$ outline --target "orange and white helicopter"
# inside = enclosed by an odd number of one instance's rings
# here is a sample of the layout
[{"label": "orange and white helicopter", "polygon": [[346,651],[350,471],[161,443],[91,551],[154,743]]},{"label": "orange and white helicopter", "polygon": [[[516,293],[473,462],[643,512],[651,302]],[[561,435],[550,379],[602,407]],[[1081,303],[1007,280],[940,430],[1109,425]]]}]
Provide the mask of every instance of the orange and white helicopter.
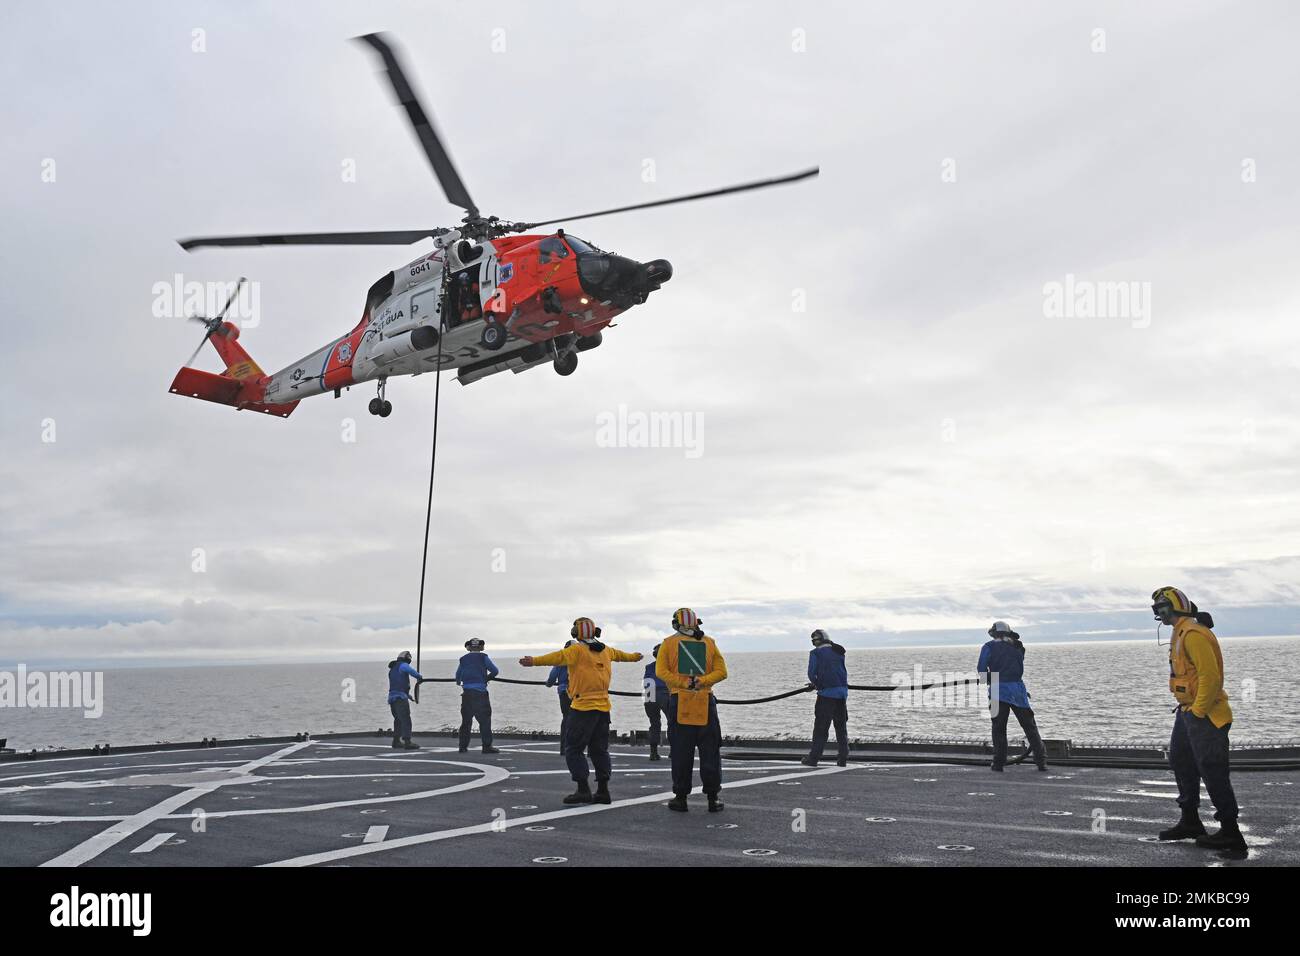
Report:
[{"label": "orange and white helicopter", "polygon": [[516,373],[550,362],[561,376],[575,371],[579,353],[601,345],[603,329],[620,313],[643,302],[673,276],[671,264],[663,258],[644,263],[608,253],[561,230],[532,234],[532,230],[565,221],[701,199],[792,182],[817,175],[818,169],[703,192],[533,223],[503,221],[480,213],[419,101],[390,42],[378,34],[358,37],[380,56],[393,89],[448,200],[466,211],[460,226],[393,231],[206,237],[180,241],[185,250],[208,246],[412,244],[433,237],[434,251],[380,278],[369,289],[360,321],[352,330],[278,372],[267,376],[239,343],[239,327],[223,318],[239,293],[239,285],[217,317],[193,319],[206,325],[203,343],[211,341],[226,367],[221,375],[183,366],[170,386],[172,393],[287,418],[301,399],[371,381],[377,382],[377,396],[369,402],[369,413],[387,418],[393,407],[384,395],[389,377],[454,368],[462,385],[508,369]]}]

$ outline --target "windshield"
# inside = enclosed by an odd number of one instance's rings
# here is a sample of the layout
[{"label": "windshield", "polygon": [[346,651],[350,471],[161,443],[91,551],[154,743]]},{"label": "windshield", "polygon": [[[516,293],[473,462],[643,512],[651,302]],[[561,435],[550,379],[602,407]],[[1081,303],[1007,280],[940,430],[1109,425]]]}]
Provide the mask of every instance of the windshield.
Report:
[{"label": "windshield", "polygon": [[566,234],[565,239],[574,252],[578,254],[589,253],[597,253],[601,251],[590,244],[572,235]]}]

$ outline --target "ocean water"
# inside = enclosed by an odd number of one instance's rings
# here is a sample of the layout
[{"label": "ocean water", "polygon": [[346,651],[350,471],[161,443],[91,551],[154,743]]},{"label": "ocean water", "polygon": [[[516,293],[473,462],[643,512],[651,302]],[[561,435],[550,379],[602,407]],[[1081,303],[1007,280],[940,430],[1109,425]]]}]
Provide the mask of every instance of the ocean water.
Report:
[{"label": "ocean water", "polygon": [[[0,707],[0,734],[12,748],[81,747],[107,742],[120,746],[165,741],[369,730],[392,725],[386,702],[386,657],[371,662],[109,669],[103,672],[103,714],[97,720],[70,709]],[[1173,703],[1167,688],[1167,648],[1145,641],[1027,645],[1026,680],[1043,736],[1085,741],[1167,740]],[[1234,714],[1233,742],[1300,739],[1300,637],[1227,638],[1221,642]],[[988,737],[988,718],[978,699],[898,700],[891,693],[850,692],[849,734],[866,740],[907,737]],[[919,667],[924,681],[968,675],[975,668],[978,646],[851,649],[847,658],[851,684],[911,684]],[[807,652],[737,653],[721,642],[732,676],[715,691],[721,700],[760,697],[804,685]],[[720,716],[725,735],[808,738],[814,698],[808,694],[762,705],[721,707]],[[496,729],[558,730],[559,710],[554,689],[496,683],[491,690]],[[459,723],[459,693],[453,684],[425,684],[412,716],[417,730],[445,729]],[[647,726],[639,698],[614,698],[611,726],[622,732]],[[616,664],[613,689],[639,692],[644,664]],[[504,677],[542,680],[546,668],[522,669],[512,653],[493,656]],[[454,660],[424,660],[426,676],[451,676]]]}]

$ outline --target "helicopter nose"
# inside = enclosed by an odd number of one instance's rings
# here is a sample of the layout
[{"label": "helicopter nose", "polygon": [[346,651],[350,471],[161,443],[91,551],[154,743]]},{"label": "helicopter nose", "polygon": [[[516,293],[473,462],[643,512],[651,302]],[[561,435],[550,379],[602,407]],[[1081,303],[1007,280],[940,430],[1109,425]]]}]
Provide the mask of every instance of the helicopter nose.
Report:
[{"label": "helicopter nose", "polygon": [[646,275],[650,292],[656,290],[673,277],[673,268],[670,262],[664,259],[657,259],[645,264]]},{"label": "helicopter nose", "polygon": [[649,293],[656,290],[673,275],[669,261],[660,259],[644,264],[625,257],[609,254],[587,254],[579,257],[578,264],[579,278],[585,291],[601,300],[613,300],[629,297],[631,301],[644,301]]}]

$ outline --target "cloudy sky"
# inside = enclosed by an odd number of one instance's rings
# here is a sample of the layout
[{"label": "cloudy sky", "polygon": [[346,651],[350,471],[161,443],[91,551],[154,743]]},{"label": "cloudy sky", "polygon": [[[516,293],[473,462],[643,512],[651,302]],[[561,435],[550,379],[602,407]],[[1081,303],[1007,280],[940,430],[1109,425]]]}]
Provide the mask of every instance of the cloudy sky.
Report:
[{"label": "cloudy sky", "polygon": [[[495,649],[555,646],[577,614],[593,615],[619,644],[644,649],[684,603],[731,649],[803,648],[814,625],[851,645],[976,640],[995,616],[1036,640],[1152,636],[1149,591],[1175,582],[1218,617],[1222,635],[1300,633],[1300,284],[1297,8],[1287,3],[884,4],[362,4],[70,3],[1,7],[0,304],[6,323],[0,472],[0,663],[373,658],[413,644],[434,391],[432,376],[391,382],[392,418],[366,415],[369,388],[308,400],[286,422],[174,397],[166,387],[198,340],[197,327],[154,311],[157,283],[254,280],[260,319],[240,340],[268,372],[290,363],[356,323],[368,285],[429,247],[180,251],[177,237],[219,233],[415,228],[455,222],[370,54],[347,38],[382,29],[395,34],[478,205],[502,217],[536,220],[821,166],[820,179],[750,195],[573,224],[571,232],[638,259],[670,258],[676,278],[644,306],[630,311],[569,379],[542,368],[465,387],[444,380],[424,652],[482,635]],[[601,421],[623,414],[678,413],[695,428],[686,447],[642,448],[602,439]]]}]

